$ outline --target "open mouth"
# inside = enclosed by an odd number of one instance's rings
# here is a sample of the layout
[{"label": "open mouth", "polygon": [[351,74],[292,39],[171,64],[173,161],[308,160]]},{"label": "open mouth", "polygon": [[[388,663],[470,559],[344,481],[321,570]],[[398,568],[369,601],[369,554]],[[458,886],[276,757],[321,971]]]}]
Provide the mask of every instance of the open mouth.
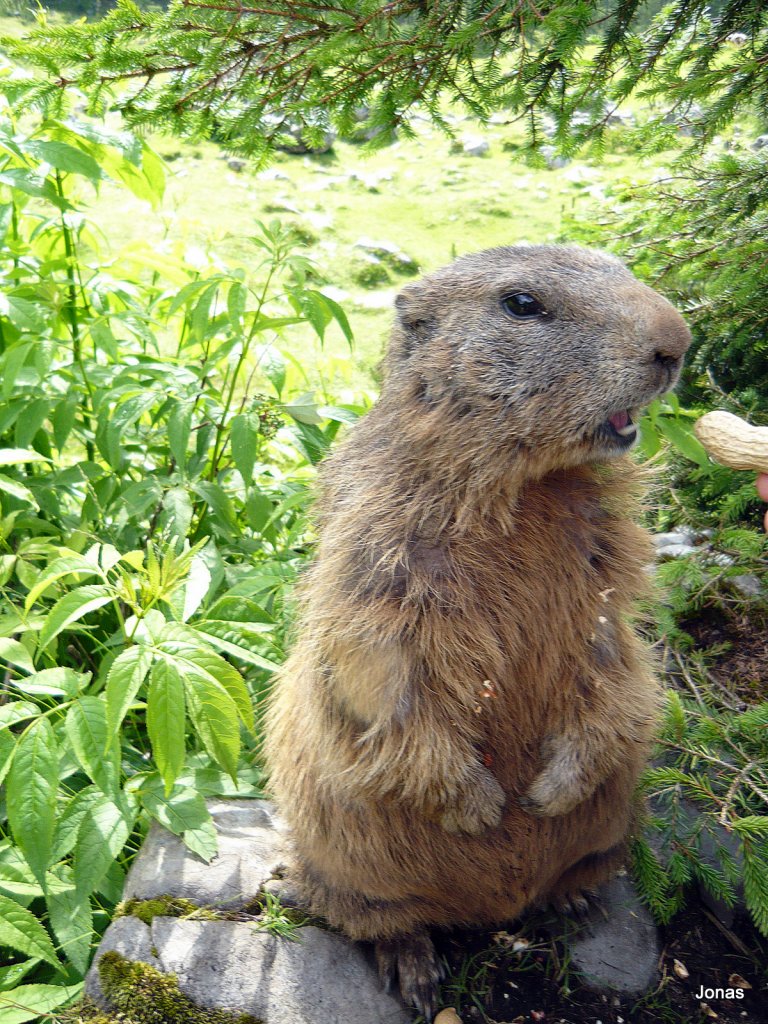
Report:
[{"label": "open mouth", "polygon": [[639,415],[637,410],[625,409],[611,415],[608,419],[601,424],[599,432],[615,445],[624,448],[629,448],[638,438],[638,427],[634,417]]}]

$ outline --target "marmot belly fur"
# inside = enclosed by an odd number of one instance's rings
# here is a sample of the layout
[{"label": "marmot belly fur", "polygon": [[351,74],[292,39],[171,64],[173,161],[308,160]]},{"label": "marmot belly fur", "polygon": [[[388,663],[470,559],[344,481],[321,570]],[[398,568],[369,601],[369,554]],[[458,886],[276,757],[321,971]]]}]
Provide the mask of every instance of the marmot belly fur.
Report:
[{"label": "marmot belly fur", "polygon": [[467,255],[400,294],[380,400],[323,466],[318,510],[320,537],[317,558],[303,581],[297,639],[274,690],[267,725],[267,754],[274,793],[294,836],[296,880],[310,908],[354,939],[372,940],[383,975],[398,976],[404,998],[431,1016],[439,973],[428,926],[498,924],[546,898],[572,898],[601,882],[619,865],[633,813],[633,790],[653,733],[657,692],[649,657],[630,624],[633,602],[642,591],[651,546],[633,522],[638,475],[628,457],[640,408],[675,384],[690,335],[678,312],[610,255],[575,247],[517,246]]}]

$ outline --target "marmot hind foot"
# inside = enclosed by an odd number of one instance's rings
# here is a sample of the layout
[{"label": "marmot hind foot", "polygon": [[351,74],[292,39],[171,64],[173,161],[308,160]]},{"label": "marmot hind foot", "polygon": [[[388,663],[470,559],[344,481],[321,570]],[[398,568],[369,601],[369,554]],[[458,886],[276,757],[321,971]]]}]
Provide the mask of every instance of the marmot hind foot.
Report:
[{"label": "marmot hind foot", "polygon": [[602,903],[601,896],[597,889],[590,888],[576,889],[571,892],[559,894],[550,901],[552,908],[559,914],[580,919],[587,917],[593,908],[601,909]]},{"label": "marmot hind foot", "polygon": [[430,1022],[436,1014],[438,1003],[438,986],[446,971],[438,956],[431,938],[426,928],[375,943],[375,956],[380,978],[386,991],[390,991],[396,980],[402,997],[406,1004],[415,1008]]}]

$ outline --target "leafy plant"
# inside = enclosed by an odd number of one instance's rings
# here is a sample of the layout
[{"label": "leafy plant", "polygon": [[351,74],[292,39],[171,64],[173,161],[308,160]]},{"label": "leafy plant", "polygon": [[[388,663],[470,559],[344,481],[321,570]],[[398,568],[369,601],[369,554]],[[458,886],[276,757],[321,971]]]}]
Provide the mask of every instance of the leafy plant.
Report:
[{"label": "leafy plant", "polygon": [[177,254],[134,245],[117,254],[101,254],[96,230],[83,213],[84,191],[112,178],[153,204],[163,197],[163,165],[144,142],[124,133],[70,120],[19,126],[7,106],[0,118],[0,536],[0,777],[6,796],[0,807],[0,948],[0,1020],[27,1021],[75,997],[110,908],[120,897],[125,870],[150,821],[160,821],[205,860],[214,855],[217,842],[204,797],[215,794],[257,795],[260,783],[254,714],[269,676],[281,659],[286,618],[285,595],[313,539],[305,515],[313,469],[343,422],[352,421],[361,409],[318,404],[306,388],[300,365],[282,342],[283,331],[306,326],[321,340],[332,322],[351,340],[344,311],[311,285],[310,266],[278,224],[261,225],[250,241],[258,258],[252,277],[219,264],[200,267]]},{"label": "leafy plant", "polygon": [[302,924],[308,923],[308,918],[299,911],[283,906],[278,896],[267,891],[263,895],[263,903],[260,918],[257,924],[258,928],[272,934],[291,941],[296,941],[299,937],[297,933]]}]

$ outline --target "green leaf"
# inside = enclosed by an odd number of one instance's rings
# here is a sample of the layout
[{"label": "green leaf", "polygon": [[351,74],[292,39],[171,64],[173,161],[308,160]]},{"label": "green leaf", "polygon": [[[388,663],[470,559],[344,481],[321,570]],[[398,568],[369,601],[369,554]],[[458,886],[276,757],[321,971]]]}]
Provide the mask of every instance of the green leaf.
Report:
[{"label": "green leaf", "polygon": [[201,677],[206,681],[224,689],[235,705],[238,715],[246,726],[252,730],[254,723],[252,701],[244,681],[239,671],[207,646],[200,643],[200,637],[196,630],[170,623],[160,635],[159,648],[175,660],[182,678]]},{"label": "green leaf", "polygon": [[64,142],[40,140],[28,140],[27,147],[28,151],[57,169],[66,173],[74,173],[87,178],[96,184],[101,179],[102,175],[99,165],[94,158],[87,153]]},{"label": "green leaf", "polygon": [[45,329],[48,313],[45,307],[38,303],[32,302],[14,295],[0,293],[0,316],[5,316],[21,331],[26,331],[36,334],[42,333]]},{"label": "green leaf", "polygon": [[[8,897],[0,894],[0,945],[4,945],[32,957],[37,957],[57,968],[61,966],[50,937],[44,928],[33,914]],[[0,994],[0,1000],[4,997]]]},{"label": "green leaf", "polygon": [[760,815],[746,815],[732,823],[733,831],[745,837],[753,837],[758,838],[762,836],[768,836],[768,816]]},{"label": "green leaf", "polygon": [[108,731],[112,734],[116,733],[135,698],[150,668],[152,661],[152,654],[143,645],[134,645],[122,652],[114,661],[107,676],[106,689],[106,707]]},{"label": "green leaf", "polygon": [[295,435],[301,449],[311,464],[317,464],[327,455],[329,448],[329,441],[318,427],[302,422],[297,421]]},{"label": "green leaf", "polygon": [[211,573],[205,561],[200,555],[196,555],[191,562],[189,573],[184,583],[183,592],[184,601],[180,619],[185,622],[195,613],[203,601],[211,586]]},{"label": "green leaf", "polygon": [[35,667],[27,648],[19,641],[4,637],[0,637],[0,660],[4,661],[23,669],[31,673],[35,672]]},{"label": "green leaf", "polygon": [[273,503],[269,497],[256,489],[251,489],[246,501],[246,513],[248,524],[254,531],[262,533],[270,520],[274,509]]},{"label": "green leaf", "polygon": [[259,443],[259,419],[251,414],[239,414],[232,419],[230,426],[230,439],[232,455],[236,467],[247,487],[251,482]]},{"label": "green leaf", "polygon": [[60,197],[54,186],[40,175],[23,168],[4,168],[0,173],[0,181],[27,195],[42,198],[62,210],[71,209],[71,204]]},{"label": "green leaf", "polygon": [[218,852],[218,842],[216,829],[211,819],[194,828],[185,830],[182,836],[184,843],[190,850],[207,863],[211,861]]},{"label": "green leaf", "polygon": [[316,426],[322,424],[322,417],[318,411],[318,407],[311,394],[307,394],[301,396],[291,403],[283,404],[282,409],[296,421],[298,422]]},{"label": "green leaf", "polygon": [[2,448],[0,451],[0,466],[5,466],[22,464],[32,462],[49,461],[39,453],[31,449],[13,448]]},{"label": "green leaf", "polygon": [[220,485],[205,481],[196,481],[191,489],[196,493],[206,502],[218,523],[229,533],[237,533],[237,522],[230,498]]},{"label": "green leaf", "polygon": [[152,205],[157,206],[164,196],[166,179],[165,172],[165,165],[162,159],[146,142],[142,140],[141,147],[141,166],[150,191],[155,200]]},{"label": "green leaf", "polygon": [[191,429],[192,415],[194,406],[192,402],[183,403],[177,402],[174,406],[168,421],[168,438],[170,451],[179,469],[183,471],[186,465],[187,451]]},{"label": "green leaf", "polygon": [[33,347],[31,343],[16,344],[2,356],[2,380],[1,385],[3,395],[7,400],[14,392],[17,378],[21,372]]},{"label": "green leaf", "polygon": [[711,464],[705,449],[692,432],[692,428],[688,425],[683,426],[680,421],[667,417],[659,417],[657,422],[660,430],[684,456],[704,469],[709,468]]},{"label": "green leaf", "polygon": [[74,426],[78,410],[78,402],[69,398],[57,403],[51,418],[54,442],[60,453],[61,452]]},{"label": "green leaf", "polygon": [[91,677],[91,673],[79,673],[69,668],[56,667],[49,669],[42,670],[20,680],[13,680],[14,688],[24,693],[35,695],[65,697],[71,699],[87,684]]},{"label": "green leaf", "polygon": [[108,730],[105,701],[98,697],[85,695],[76,700],[68,710],[65,722],[65,728],[72,750],[80,765],[92,781],[107,795],[113,795],[117,789],[119,780],[119,772],[117,763],[118,755],[114,734]]},{"label": "green leaf", "polygon": [[315,295],[321,296],[322,300],[324,304],[330,312],[331,316],[335,319],[342,331],[351,349],[354,341],[352,329],[345,312],[341,306],[327,295],[323,293],[316,292]]},{"label": "green leaf", "polygon": [[202,672],[189,671],[183,675],[190,715],[197,732],[208,752],[234,780],[236,775],[240,744],[240,734],[237,707],[223,686]]},{"label": "green leaf", "polygon": [[176,786],[168,797],[160,788],[142,789],[143,804],[156,820],[173,833],[179,835],[189,830],[195,830],[211,820],[204,798],[198,793],[190,789],[181,789]]},{"label": "green leaf", "polygon": [[51,724],[45,717],[32,724],[20,738],[8,777],[7,790],[7,813],[13,835],[37,879],[44,885],[46,870],[51,862],[51,858],[59,777],[59,753]]},{"label": "green leaf", "polygon": [[330,307],[330,301],[321,293],[314,291],[297,291],[291,295],[291,301],[294,306],[311,325],[320,340],[321,344],[324,340],[325,330],[333,318],[333,313]]},{"label": "green leaf", "polygon": [[219,628],[222,632],[231,633],[235,631],[231,627],[238,624],[205,621],[197,631],[203,641],[227,654],[272,673],[281,669],[279,664],[263,656],[240,643],[236,643],[224,636],[220,636],[214,630]]},{"label": "green leaf", "polygon": [[23,503],[31,505],[36,508],[39,507],[37,502],[32,492],[25,486],[17,481],[12,479],[4,474],[0,474],[0,490]]},{"label": "green leaf", "polygon": [[70,799],[57,821],[54,842],[54,862],[62,859],[74,849],[82,822],[96,804],[102,799],[103,795],[96,786],[92,785],[81,790]]},{"label": "green leaf", "polygon": [[40,963],[39,958],[35,958],[5,967],[0,967],[0,993],[16,987],[23,978]]},{"label": "green leaf", "polygon": [[6,730],[0,733],[0,787],[9,771],[11,766],[16,747],[15,736]]},{"label": "green leaf", "polygon": [[[87,895],[77,892],[73,884],[72,888],[47,896],[47,906],[50,924],[64,954],[80,974],[85,974],[89,964],[93,931],[93,921],[90,901]],[[73,883],[71,869],[64,867],[65,876]]]},{"label": "green leaf", "polygon": [[80,587],[63,596],[53,607],[44,622],[39,635],[39,650],[45,649],[60,632],[79,620],[89,613],[103,606],[113,600],[114,594],[109,587],[93,585]]},{"label": "green leaf", "polygon": [[78,893],[88,893],[97,889],[113,862],[123,850],[131,833],[135,819],[135,814],[122,799],[121,805],[103,795],[93,804],[85,815],[80,826],[74,852],[74,875]]},{"label": "green leaf", "polygon": [[0,993],[0,1024],[20,1024],[38,1019],[42,1015],[46,1015],[77,998],[82,991],[83,985],[60,986],[48,984],[30,984],[19,986],[9,991]]},{"label": "green leaf", "polygon": [[[19,449],[28,449],[42,427],[50,412],[50,401],[46,398],[26,402],[23,413],[15,422],[14,439]],[[47,440],[47,432],[45,435]]]},{"label": "green leaf", "polygon": [[0,705],[0,731],[4,730],[17,723],[25,719],[34,717],[40,714],[40,707],[35,704],[28,701],[15,701],[7,704]]},{"label": "green leaf", "polygon": [[158,657],[152,668],[147,701],[147,727],[153,755],[168,793],[183,767],[185,755],[185,704],[184,687],[178,670],[174,662]]},{"label": "green leaf", "polygon": [[188,492],[185,487],[177,486],[169,489],[163,497],[163,509],[160,521],[163,527],[173,536],[181,539],[186,538],[191,524],[193,513],[193,506]]}]

